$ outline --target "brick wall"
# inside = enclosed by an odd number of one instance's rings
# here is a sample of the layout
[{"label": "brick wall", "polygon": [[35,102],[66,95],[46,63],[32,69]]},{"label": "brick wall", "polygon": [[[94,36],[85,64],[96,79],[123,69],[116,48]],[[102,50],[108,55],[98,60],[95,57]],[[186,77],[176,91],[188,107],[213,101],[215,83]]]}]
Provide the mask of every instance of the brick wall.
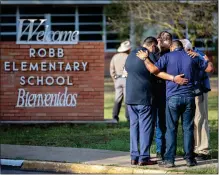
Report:
[{"label": "brick wall", "polygon": [[[0,55],[1,59],[1,74],[0,78],[1,82],[0,95],[0,106],[1,110],[0,113],[2,121],[52,121],[56,120],[67,121],[75,121],[73,120],[81,121],[104,120],[104,44],[101,42],[82,42],[75,45],[18,45],[13,42],[0,42],[1,46],[1,50]],[[16,107],[18,93],[18,89],[22,88],[31,93],[53,93],[64,92],[65,84],[64,86],[54,85],[50,86],[46,85],[40,86],[20,85],[20,77],[23,76],[27,77],[31,75],[36,76],[65,76],[69,75],[72,78],[73,86],[68,86],[69,93],[77,93],[78,95],[76,107],[40,107],[30,108],[22,107],[20,108]],[[4,62],[9,61],[11,62],[16,61],[16,65],[20,65],[22,61],[33,62],[51,61],[53,62],[58,60],[58,61],[71,62],[77,61],[79,62],[83,61],[88,62],[88,71],[62,72],[58,71],[54,72],[43,72],[39,71],[29,72],[30,71],[22,72],[21,71],[15,72],[8,72],[4,71]],[[34,58],[29,58],[29,48],[64,48],[64,58],[42,58],[38,57]]]}]

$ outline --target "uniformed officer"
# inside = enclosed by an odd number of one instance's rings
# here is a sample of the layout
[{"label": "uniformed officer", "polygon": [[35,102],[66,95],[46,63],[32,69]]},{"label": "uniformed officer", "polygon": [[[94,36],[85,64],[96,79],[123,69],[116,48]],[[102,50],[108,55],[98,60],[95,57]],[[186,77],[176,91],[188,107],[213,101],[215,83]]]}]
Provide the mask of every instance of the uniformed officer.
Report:
[{"label": "uniformed officer", "polygon": [[[115,120],[119,121],[119,115],[122,103],[123,97],[125,102],[126,92],[126,79],[127,75],[124,69],[124,66],[129,53],[131,48],[131,44],[130,41],[126,41],[122,43],[121,43],[119,48],[117,49],[118,53],[113,56],[110,63],[110,74],[113,80],[115,89],[115,95],[114,106],[112,116]],[[125,107],[125,115],[128,122],[129,120],[129,116],[126,104]]]}]

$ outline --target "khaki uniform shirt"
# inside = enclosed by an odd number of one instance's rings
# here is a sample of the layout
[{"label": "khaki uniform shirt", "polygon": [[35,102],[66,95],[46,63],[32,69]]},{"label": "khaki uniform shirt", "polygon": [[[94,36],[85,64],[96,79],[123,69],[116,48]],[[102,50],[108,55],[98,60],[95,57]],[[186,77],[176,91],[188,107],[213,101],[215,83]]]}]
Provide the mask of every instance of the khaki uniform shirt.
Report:
[{"label": "khaki uniform shirt", "polygon": [[126,75],[124,69],[125,63],[128,56],[128,54],[126,53],[118,53],[114,55],[111,60],[110,65],[110,74],[113,80],[114,78],[115,80],[115,76],[124,76]]}]

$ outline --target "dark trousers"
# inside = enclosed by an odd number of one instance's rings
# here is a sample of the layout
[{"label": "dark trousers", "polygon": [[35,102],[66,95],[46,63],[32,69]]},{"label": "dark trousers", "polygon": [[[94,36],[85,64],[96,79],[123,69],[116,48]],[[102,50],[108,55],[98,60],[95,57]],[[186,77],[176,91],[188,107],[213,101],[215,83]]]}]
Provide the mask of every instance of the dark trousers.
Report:
[{"label": "dark trousers", "polygon": [[153,90],[154,97],[152,106],[153,110],[153,115],[155,131],[155,132],[156,152],[161,154],[162,158],[163,157],[166,147],[165,139],[166,127],[166,115],[165,111],[166,105],[166,86],[164,81],[161,81],[161,83],[157,83],[156,80],[153,85]]},{"label": "dark trousers", "polygon": [[158,105],[154,104],[153,105],[153,116],[155,128],[155,136],[156,148],[156,152],[161,154],[163,156],[165,152],[166,144],[165,142],[166,124],[165,104],[166,103]]},{"label": "dark trousers", "polygon": [[164,157],[165,160],[172,162],[176,161],[175,160],[177,141],[177,137],[178,121],[180,116],[181,116],[181,120],[183,132],[184,142],[184,159],[193,159],[194,157],[193,151],[194,149],[194,125],[195,105],[195,98],[193,97],[181,96],[173,96],[168,99],[166,106],[166,123],[167,129],[165,137],[166,137],[166,151]]},{"label": "dark trousers", "polygon": [[[150,159],[150,149],[153,131],[152,109],[151,105],[128,105],[128,109],[130,118],[130,151],[131,159],[134,160],[142,162],[142,161],[146,161]],[[138,143],[139,145],[139,150],[138,147]]]},{"label": "dark trousers", "polygon": [[[119,119],[119,115],[123,99],[123,97],[125,102],[126,90],[126,78],[119,78],[117,79],[116,79],[114,83],[115,89],[115,97],[113,111],[113,119],[117,119],[117,120]],[[129,116],[128,112],[127,105],[125,105],[125,115],[127,120],[129,121]]]}]

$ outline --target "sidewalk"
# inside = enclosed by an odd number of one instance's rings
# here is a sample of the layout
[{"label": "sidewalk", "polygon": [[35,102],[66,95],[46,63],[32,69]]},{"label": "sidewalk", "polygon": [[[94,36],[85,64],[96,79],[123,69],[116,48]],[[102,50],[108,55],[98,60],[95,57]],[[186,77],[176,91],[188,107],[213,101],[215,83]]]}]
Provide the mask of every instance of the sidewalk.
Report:
[{"label": "sidewalk", "polygon": [[[13,145],[1,144],[1,159],[16,159],[42,161],[56,162],[71,163],[79,163],[91,165],[100,165],[125,167],[130,168],[130,167],[139,168],[143,168],[138,166],[130,166],[130,157],[128,152],[112,151],[105,150],[89,149],[78,148],[60,147],[33,146]],[[190,167],[189,169],[196,169],[213,167],[217,167],[218,160],[216,158],[212,160],[202,161],[198,161],[198,166],[194,167]],[[171,170],[175,171],[183,171],[188,168],[185,163],[182,157],[177,157],[175,164],[177,166]],[[159,170],[164,170],[157,165],[147,166],[146,169]],[[155,156],[156,155],[152,155],[153,160]]]}]

